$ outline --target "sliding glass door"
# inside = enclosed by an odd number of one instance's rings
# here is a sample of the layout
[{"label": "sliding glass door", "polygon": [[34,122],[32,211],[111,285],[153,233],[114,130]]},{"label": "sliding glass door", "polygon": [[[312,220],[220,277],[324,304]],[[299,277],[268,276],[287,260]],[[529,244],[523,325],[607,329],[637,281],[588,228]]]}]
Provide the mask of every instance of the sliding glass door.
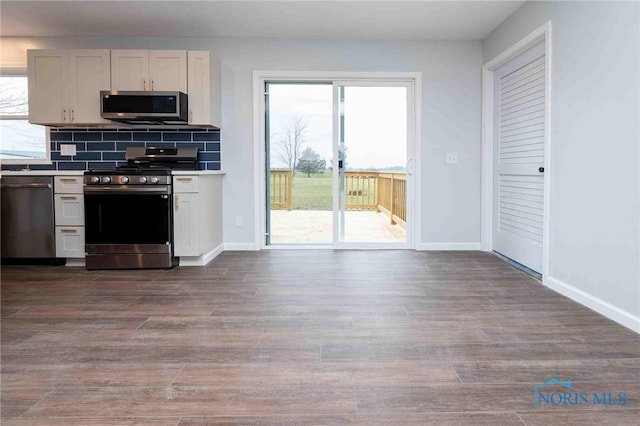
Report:
[{"label": "sliding glass door", "polygon": [[340,242],[403,243],[407,242],[407,190],[407,134],[408,124],[407,117],[408,99],[406,86],[386,85],[376,82],[334,82],[334,97],[338,99],[337,130],[336,134],[338,166],[336,198],[338,227],[334,240]]},{"label": "sliding glass door", "polygon": [[265,245],[323,245],[331,247],[362,246],[407,247],[407,238],[409,194],[407,173],[409,129],[409,83],[394,83],[374,81],[282,81],[266,81],[265,86],[265,124],[266,194]]}]

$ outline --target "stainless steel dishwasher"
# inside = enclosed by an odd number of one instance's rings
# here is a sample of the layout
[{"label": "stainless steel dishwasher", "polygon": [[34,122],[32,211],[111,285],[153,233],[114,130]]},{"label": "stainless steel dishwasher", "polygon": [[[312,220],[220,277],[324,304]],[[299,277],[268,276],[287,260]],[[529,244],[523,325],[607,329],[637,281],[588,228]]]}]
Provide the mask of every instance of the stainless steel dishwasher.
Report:
[{"label": "stainless steel dishwasher", "polygon": [[5,177],[3,176],[0,181],[1,199],[0,219],[1,223],[1,256],[3,260],[8,259],[34,259],[55,258],[56,254],[55,239],[54,206],[53,177],[47,176],[21,177],[15,176]]}]

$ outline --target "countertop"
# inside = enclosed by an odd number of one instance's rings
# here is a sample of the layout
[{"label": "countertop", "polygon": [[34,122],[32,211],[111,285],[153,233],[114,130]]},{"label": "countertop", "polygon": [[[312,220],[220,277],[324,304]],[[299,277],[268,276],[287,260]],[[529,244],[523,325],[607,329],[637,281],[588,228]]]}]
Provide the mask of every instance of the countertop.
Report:
[{"label": "countertop", "polygon": [[[74,170],[70,171],[54,170],[23,170],[19,171],[1,171],[0,176],[72,176],[81,176],[84,174],[84,170]],[[181,170],[179,171],[172,171],[172,175],[225,175],[224,171],[207,170],[189,171]]]}]

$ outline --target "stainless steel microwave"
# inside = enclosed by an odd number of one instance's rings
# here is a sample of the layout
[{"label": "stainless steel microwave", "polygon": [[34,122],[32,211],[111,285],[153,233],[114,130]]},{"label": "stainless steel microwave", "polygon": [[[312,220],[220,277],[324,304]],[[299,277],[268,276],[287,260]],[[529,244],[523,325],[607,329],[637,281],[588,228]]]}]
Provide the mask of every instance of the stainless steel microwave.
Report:
[{"label": "stainless steel microwave", "polygon": [[188,124],[188,101],[187,96],[184,92],[172,91],[100,91],[102,118],[132,124]]}]

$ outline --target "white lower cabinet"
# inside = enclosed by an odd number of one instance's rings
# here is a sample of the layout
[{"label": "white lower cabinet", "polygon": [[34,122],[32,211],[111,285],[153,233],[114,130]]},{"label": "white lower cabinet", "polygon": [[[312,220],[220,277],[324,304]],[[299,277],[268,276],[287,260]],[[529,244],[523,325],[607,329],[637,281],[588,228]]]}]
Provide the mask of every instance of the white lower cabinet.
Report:
[{"label": "white lower cabinet", "polygon": [[85,258],[85,253],[84,202],[83,189],[83,176],[55,176],[54,182],[55,237],[56,245],[56,257],[63,258]]},{"label": "white lower cabinet", "polygon": [[56,257],[63,258],[85,258],[85,237],[84,226],[56,226],[55,232],[56,250]]},{"label": "white lower cabinet", "polygon": [[216,250],[221,250],[222,240],[222,194],[221,175],[175,175],[173,179],[174,197],[173,201],[174,223],[174,255],[180,258],[180,265],[203,265],[215,256]]},{"label": "white lower cabinet", "polygon": [[199,218],[198,200],[199,196],[197,193],[174,193],[174,252],[175,256],[200,256],[202,253],[198,228]]}]

